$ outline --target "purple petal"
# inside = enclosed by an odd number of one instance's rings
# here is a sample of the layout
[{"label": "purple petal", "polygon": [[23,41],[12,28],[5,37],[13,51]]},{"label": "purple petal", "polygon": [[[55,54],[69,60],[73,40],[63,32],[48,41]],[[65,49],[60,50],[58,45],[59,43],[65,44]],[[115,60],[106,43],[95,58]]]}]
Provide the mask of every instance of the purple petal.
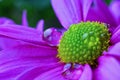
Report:
[{"label": "purple petal", "polygon": [[59,43],[60,39],[62,35],[62,32],[56,31],[58,30],[54,28],[51,28],[47,29],[44,33],[44,40],[49,44],[52,46],[57,46]]},{"label": "purple petal", "polygon": [[28,11],[24,10],[22,16],[22,25],[25,26],[30,26],[28,25],[27,16],[27,12]]},{"label": "purple petal", "polygon": [[120,31],[120,25],[118,25],[113,32],[113,34],[117,32],[119,29]]},{"label": "purple petal", "polygon": [[[49,75],[49,72],[51,72],[51,70],[57,69],[56,68],[61,68],[61,65],[57,63],[49,63],[49,64],[43,64],[43,65],[39,65],[39,66],[34,67],[32,69],[28,70],[19,75],[17,78],[17,80],[21,79],[20,80],[26,80],[27,79],[27,80],[50,80],[50,79],[55,80],[57,79],[59,80],[59,78],[62,80],[65,80],[58,76],[54,76],[54,75],[56,75],[57,73],[60,73],[60,72],[58,72],[55,74],[52,73],[53,75],[50,74],[50,75]],[[54,78],[50,78],[51,76],[54,76]],[[48,75],[49,75],[49,76]],[[43,77],[42,76],[43,76]],[[45,76],[45,77],[44,77]],[[47,79],[46,79],[47,78]]]},{"label": "purple petal", "polygon": [[118,61],[114,58],[109,56],[102,56],[101,58],[100,56],[98,68],[94,70],[94,80],[119,80],[120,78],[119,72],[120,70],[120,65]]},{"label": "purple petal", "polygon": [[85,20],[86,20],[87,13],[89,9],[90,5],[91,7],[92,0],[88,0],[90,1],[86,0],[82,1],[84,0],[68,0],[70,1],[66,0],[52,0],[52,5],[55,12],[62,25],[64,26],[64,28],[68,29],[71,24],[79,23],[80,21]]},{"label": "purple petal", "polygon": [[44,25],[44,20],[40,20],[37,25],[36,29],[41,33],[43,33]]},{"label": "purple petal", "polygon": [[112,13],[113,13],[115,17],[118,21],[119,24],[120,22],[120,1],[118,0],[113,0],[110,5],[110,9]]},{"label": "purple petal", "polygon": [[95,0],[95,4],[94,2],[93,8],[92,6],[88,14],[87,19],[88,20],[92,21],[96,21],[103,22],[107,24],[110,24],[110,30],[112,30],[113,31],[116,27],[118,25],[115,18],[114,17],[110,11],[108,7],[105,3],[102,2],[102,0]]},{"label": "purple petal", "polygon": [[120,56],[120,42],[119,42],[114,45],[109,49],[107,54],[115,55],[116,56]]},{"label": "purple petal", "polygon": [[86,21],[86,18],[88,14],[89,8],[90,8],[93,1],[94,0],[81,0],[82,2],[81,1],[83,8],[82,7],[83,13],[83,20]]},{"label": "purple petal", "polygon": [[79,80],[92,80],[92,71],[89,65],[86,64],[83,71],[81,76]]},{"label": "purple petal", "polygon": [[[56,64],[58,63],[51,63],[47,64],[49,63],[44,64],[46,63],[42,63],[35,61],[30,62],[32,61],[27,62],[29,61],[22,61],[20,62],[16,63],[18,64],[14,63],[14,66],[13,64],[9,64],[9,66],[8,67],[3,70],[5,71],[1,70],[3,71],[0,71],[1,76],[0,74],[0,79],[4,79],[9,80],[12,78],[12,80],[27,80],[25,79],[30,80],[37,80],[36,78],[40,75],[44,74],[43,73],[55,68],[61,66],[61,65]],[[43,80],[41,78],[39,79],[38,80]]]},{"label": "purple petal", "polygon": [[1,17],[0,20],[0,24],[15,24],[14,21],[13,21],[10,19],[3,17]]},{"label": "purple petal", "polygon": [[81,12],[80,5],[80,1],[79,0],[75,0],[76,2],[73,1],[72,3],[72,0],[66,1],[68,0],[52,0],[52,5],[55,12],[62,25],[65,27],[63,28],[67,28],[65,29],[69,28],[69,27],[71,24],[80,22],[82,20],[82,16],[80,10]]},{"label": "purple petal", "polygon": [[51,58],[51,57],[55,58],[57,53],[57,48],[55,47],[46,46],[40,45],[42,46],[38,45],[35,45],[27,43],[26,44],[22,44],[22,45],[15,46],[9,49],[5,49],[0,52],[0,60],[1,58],[0,63],[10,60],[8,59],[12,60],[13,59],[20,59],[18,58],[22,59],[26,58],[33,59],[43,59],[44,60],[46,58]]},{"label": "purple petal", "polygon": [[28,42],[32,42],[37,43],[39,44],[42,40],[43,42],[42,38],[42,34],[36,30],[32,28],[28,27],[26,27],[18,25],[0,25],[0,36],[4,37],[9,38],[20,40]]},{"label": "purple petal", "polygon": [[[60,65],[57,67],[47,71],[40,75],[36,78],[34,79],[37,80],[52,80],[50,79],[55,80],[67,80],[62,76],[62,72],[63,66]],[[51,76],[51,74],[52,74],[52,75]]]},{"label": "purple petal", "polygon": [[0,51],[4,49],[5,49],[15,46],[19,44],[24,44],[24,42],[22,41],[17,40],[13,39],[0,37]]},{"label": "purple petal", "polygon": [[[35,78],[38,74],[39,76],[41,72],[42,73],[46,70],[46,71],[52,67],[57,65],[55,64],[58,60],[56,58],[57,50],[58,49],[47,46],[45,47],[46,46],[41,46],[30,44],[25,44],[23,45],[19,45],[10,49],[2,50],[0,53],[0,79],[4,79],[7,78],[8,80],[12,78],[13,78],[13,79],[17,77],[18,78],[22,78],[27,77],[24,79],[29,79],[31,78],[33,80],[33,78]],[[54,65],[49,65],[52,64]],[[57,66],[59,66],[58,64]],[[16,80],[18,80],[17,78]],[[44,68],[44,71],[43,70]],[[28,75],[30,76],[27,76]]]},{"label": "purple petal", "polygon": [[[89,65],[85,65],[83,73],[82,72],[81,70],[74,70],[74,71],[72,71],[68,77],[67,74],[66,74],[67,77],[66,78],[62,71],[63,71],[63,66],[59,66],[59,67],[50,70],[44,73],[38,77],[36,78],[36,80],[49,80],[52,79],[52,80],[92,80],[92,73],[90,68]],[[51,74],[53,74],[51,75]],[[82,76],[80,77],[80,76]],[[90,72],[89,72],[90,71]],[[81,74],[82,74],[82,75]],[[80,79],[79,78],[80,78]]]},{"label": "purple petal", "polygon": [[120,42],[120,36],[119,38],[120,34],[120,24],[114,31],[112,36],[110,40],[111,43],[114,44],[118,42]]},{"label": "purple petal", "polygon": [[4,64],[1,65],[0,70],[0,79],[3,80],[16,80],[18,79],[14,79],[22,73],[31,69],[32,67],[39,66],[39,64],[38,63],[34,61],[34,62],[31,61],[27,62],[29,61],[25,61],[19,60],[21,61],[18,60],[13,62],[12,61],[3,65]]}]

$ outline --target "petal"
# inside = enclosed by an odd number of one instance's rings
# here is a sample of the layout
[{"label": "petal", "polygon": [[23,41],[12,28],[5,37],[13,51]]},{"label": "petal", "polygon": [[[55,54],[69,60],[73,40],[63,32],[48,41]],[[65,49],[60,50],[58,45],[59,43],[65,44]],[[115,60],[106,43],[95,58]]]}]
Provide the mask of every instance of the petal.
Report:
[{"label": "petal", "polygon": [[93,1],[94,0],[82,0],[82,4],[83,8],[82,7],[83,13],[83,20],[86,21],[86,18],[88,14],[88,12],[90,8]]},{"label": "petal", "polygon": [[110,11],[107,5],[103,2],[101,1],[103,0],[95,0],[93,7],[92,6],[88,14],[87,19],[87,20],[94,21],[104,22],[105,23],[110,24],[110,30],[114,30],[118,24],[117,24],[116,20]]},{"label": "petal", "polygon": [[1,58],[0,63],[7,61],[9,61],[10,58],[10,60],[15,59],[20,59],[18,58],[22,59],[24,58],[37,59],[43,59],[44,61],[44,57],[47,58],[51,58],[51,57],[55,58],[57,53],[57,48],[56,47],[44,46],[40,45],[42,46],[38,45],[37,45],[26,43],[26,44],[15,46],[9,49],[5,49],[0,52],[0,60]]},{"label": "petal", "polygon": [[0,24],[15,24],[14,21],[13,21],[10,19],[3,17],[1,17],[0,20]]},{"label": "petal", "polygon": [[[62,71],[63,67],[64,66],[60,65],[59,66],[47,71],[35,78],[35,80],[66,80],[62,75]],[[51,74],[52,74],[52,75],[51,76]]]},{"label": "petal", "polygon": [[42,38],[42,34],[36,30],[32,28],[28,27],[24,27],[19,25],[0,25],[0,36],[3,37],[15,39],[20,40],[27,42],[37,43],[38,45],[42,40],[43,42]]},{"label": "petal", "polygon": [[109,50],[107,50],[109,51],[104,53],[104,54],[108,54],[116,56],[120,56],[120,42],[116,43],[115,45],[111,46]]},{"label": "petal", "polygon": [[120,23],[120,19],[119,21],[120,17],[120,1],[118,0],[113,0],[110,5],[110,9],[113,14],[118,21],[118,23]]},{"label": "petal", "polygon": [[80,21],[85,20],[86,20],[87,13],[89,9],[90,5],[91,7],[92,0],[88,0],[90,1],[86,0],[82,1],[84,0],[52,0],[52,5],[55,12],[62,25],[64,26],[64,28],[68,29],[71,24],[79,23]]},{"label": "petal", "polygon": [[52,46],[57,46],[59,43],[61,36],[62,36],[62,32],[58,31],[56,31],[58,30],[54,28],[51,28],[47,29],[44,33],[44,40],[49,44]]},{"label": "petal", "polygon": [[89,65],[86,64],[83,71],[81,76],[79,80],[92,80],[92,71]]},{"label": "petal", "polygon": [[[38,77],[38,76],[43,74],[43,73],[55,68],[59,66],[61,66],[55,63],[50,63],[50,61],[48,65],[48,63],[44,64],[46,63],[42,63],[34,61],[30,62],[32,61],[27,62],[29,61],[21,61],[16,64],[15,62],[12,64],[7,64],[10,66],[6,68],[5,67],[4,72],[1,68],[2,71],[0,71],[1,76],[0,74],[0,79],[11,80],[9,79],[14,80],[27,80],[25,79],[30,80],[36,80],[34,79]],[[39,79],[37,80],[41,80],[43,79]]]},{"label": "petal", "polygon": [[40,20],[37,25],[36,29],[41,33],[43,33],[44,25],[44,20]]},{"label": "petal", "polygon": [[114,31],[112,36],[110,40],[111,43],[114,44],[118,42],[120,42],[120,36],[119,38],[120,34],[120,24]]},{"label": "petal", "polygon": [[[46,47],[30,44],[27,44],[23,45],[19,45],[10,49],[4,50],[3,49],[0,53],[0,79],[7,79],[5,80],[13,79],[17,77],[17,79],[14,80],[18,80],[18,78],[23,78],[26,77],[25,79],[34,80],[31,78],[34,78],[41,73],[43,73],[45,71],[46,71],[52,67],[52,69],[54,65],[55,66],[57,65],[52,63],[56,63],[58,60],[56,59],[57,49],[55,48],[50,47],[46,46]],[[44,68],[44,71],[43,70],[42,68]],[[53,65],[50,65],[51,64]],[[45,66],[46,65],[48,66]],[[27,76],[28,75],[30,76]]]},{"label": "petal", "polygon": [[52,0],[52,5],[55,12],[62,25],[65,27],[63,28],[67,28],[65,29],[69,28],[69,27],[71,24],[80,22],[82,20],[82,16],[80,11],[81,11],[80,7],[81,9],[80,5],[80,3],[81,5],[80,0],[74,0],[76,1],[68,0],[70,1],[64,0]]},{"label": "petal", "polygon": [[25,61],[21,61],[20,59],[20,62],[16,61],[12,62],[2,65],[1,66],[3,67],[0,67],[0,79],[3,80],[18,80],[16,79],[15,78],[25,71],[27,71],[33,67],[35,66],[39,66],[39,64],[38,63],[34,61],[35,62],[28,61],[30,62]]},{"label": "petal", "polygon": [[120,26],[119,24],[113,32],[113,34],[116,33],[119,29],[120,31]]},{"label": "petal", "polygon": [[22,25],[26,27],[26,26],[30,26],[28,25],[27,16],[27,12],[28,11],[24,10],[22,16]]},{"label": "petal", "polygon": [[102,56],[101,58],[100,56],[98,68],[94,70],[94,80],[119,80],[120,78],[119,74],[120,66],[119,62],[114,58],[109,56]]},{"label": "petal", "polygon": [[13,39],[0,37],[0,51],[4,49],[5,49],[15,46],[19,44],[24,44],[25,42]]}]

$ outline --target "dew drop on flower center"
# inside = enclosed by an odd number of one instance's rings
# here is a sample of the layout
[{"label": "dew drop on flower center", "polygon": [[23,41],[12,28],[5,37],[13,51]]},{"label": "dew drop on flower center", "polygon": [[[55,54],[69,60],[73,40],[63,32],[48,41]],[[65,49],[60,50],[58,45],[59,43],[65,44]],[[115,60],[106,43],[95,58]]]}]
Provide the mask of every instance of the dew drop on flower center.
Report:
[{"label": "dew drop on flower center", "polygon": [[91,22],[87,21],[89,22],[83,22],[76,24],[71,25],[69,29],[65,32],[60,41],[60,43],[58,47],[58,53],[57,57],[60,58],[60,61],[66,63],[75,63],[84,64],[89,63],[87,64],[93,65],[96,59],[101,55],[102,55],[102,52],[108,49],[109,44],[110,34],[108,30],[106,25],[104,25],[104,23],[95,22]]}]

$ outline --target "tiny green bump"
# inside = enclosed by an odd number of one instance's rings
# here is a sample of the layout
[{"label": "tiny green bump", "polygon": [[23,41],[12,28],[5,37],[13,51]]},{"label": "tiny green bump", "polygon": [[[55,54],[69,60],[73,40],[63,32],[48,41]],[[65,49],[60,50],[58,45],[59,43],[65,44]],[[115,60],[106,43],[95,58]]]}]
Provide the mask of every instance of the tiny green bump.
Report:
[{"label": "tiny green bump", "polygon": [[80,56],[79,59],[80,62],[82,60],[82,56]]},{"label": "tiny green bump", "polygon": [[84,41],[84,44],[87,44],[88,42],[88,40],[86,38]]},{"label": "tiny green bump", "polygon": [[102,53],[104,51],[108,49],[109,44],[110,34],[107,28],[103,23],[95,22],[91,22],[87,21],[89,22],[82,22],[78,24],[72,24],[68,30],[64,33],[60,41],[60,43],[58,47],[58,53],[57,57],[60,58],[61,62],[68,63],[76,63],[85,64],[87,63],[91,65],[94,64],[94,60],[98,58]]},{"label": "tiny green bump", "polygon": [[88,46],[90,49],[93,45],[94,47],[94,42],[90,42],[89,41]]}]

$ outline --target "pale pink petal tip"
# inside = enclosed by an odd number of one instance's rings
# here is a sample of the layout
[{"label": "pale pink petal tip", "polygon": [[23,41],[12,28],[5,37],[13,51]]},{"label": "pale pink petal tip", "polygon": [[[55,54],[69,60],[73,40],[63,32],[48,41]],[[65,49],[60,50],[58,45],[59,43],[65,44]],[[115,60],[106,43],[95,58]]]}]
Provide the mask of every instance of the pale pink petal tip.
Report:
[{"label": "pale pink petal tip", "polygon": [[44,20],[40,20],[37,25],[36,29],[41,33],[43,33],[44,25]]},{"label": "pale pink petal tip", "polygon": [[11,19],[3,17],[1,17],[0,20],[0,24],[5,24],[3,25],[8,24],[15,24],[14,21],[11,20]]},{"label": "pale pink petal tip", "polygon": [[24,10],[22,16],[22,25],[24,26],[28,26],[27,16],[27,12],[28,11]]}]

